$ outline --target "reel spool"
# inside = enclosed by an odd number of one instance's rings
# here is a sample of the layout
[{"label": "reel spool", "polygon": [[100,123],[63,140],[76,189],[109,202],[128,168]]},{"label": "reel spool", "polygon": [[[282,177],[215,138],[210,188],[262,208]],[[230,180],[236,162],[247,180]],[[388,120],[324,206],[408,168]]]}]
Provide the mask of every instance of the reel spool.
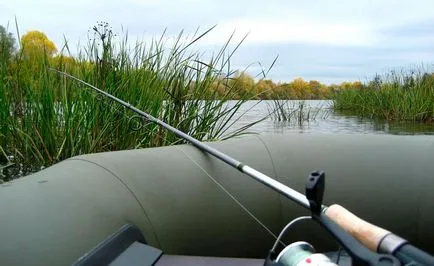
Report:
[{"label": "reel spool", "polygon": [[308,243],[303,241],[298,241],[300,242],[295,242],[289,245],[282,250],[277,257],[275,261],[277,265],[294,266],[310,266],[314,265],[329,266],[338,266],[330,260],[330,258],[321,253],[315,253],[315,249],[312,245]]},{"label": "reel spool", "polygon": [[317,253],[312,245],[304,241],[300,241],[292,243],[284,248],[277,255],[276,249],[283,236],[297,223],[308,220],[312,220],[312,216],[303,216],[295,219],[288,223],[283,229],[276,240],[265,261],[264,266],[311,266],[315,265],[322,266],[337,266],[330,258],[325,255],[321,253]]}]

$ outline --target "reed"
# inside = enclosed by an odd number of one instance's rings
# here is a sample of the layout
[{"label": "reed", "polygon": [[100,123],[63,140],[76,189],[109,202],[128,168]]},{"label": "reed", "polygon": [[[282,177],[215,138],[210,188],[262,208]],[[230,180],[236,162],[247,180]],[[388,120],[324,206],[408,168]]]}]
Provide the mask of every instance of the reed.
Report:
[{"label": "reed", "polygon": [[335,93],[333,97],[333,108],[338,111],[349,112],[364,117],[384,119],[392,121],[434,122],[434,75],[421,68],[415,71],[407,70],[398,73],[394,72],[381,76],[377,76],[372,80],[363,85],[361,89],[355,89],[341,90]]},{"label": "reed", "polygon": [[286,100],[274,100],[268,104],[268,111],[271,118],[276,121],[283,122],[288,122],[295,125],[300,125],[317,120],[318,118],[322,119],[326,119],[329,114],[328,109],[323,106],[313,107],[308,104],[305,100],[290,101]]},{"label": "reed", "polygon": [[[73,156],[89,153],[170,145],[184,142],[171,133],[153,124],[149,124],[122,107],[111,102],[82,87],[78,83],[60,76],[49,70],[49,67],[65,71],[102,89],[187,133],[200,140],[205,141],[231,137],[241,133],[245,128],[234,132],[230,135],[225,133],[236,112],[246,100],[240,100],[234,105],[227,105],[227,101],[234,98],[236,92],[230,85],[230,77],[220,73],[230,73],[230,56],[226,57],[230,39],[215,56],[205,62],[198,53],[189,48],[212,29],[186,42],[182,32],[171,46],[166,43],[164,35],[150,43],[136,42],[135,46],[129,46],[127,36],[115,43],[113,33],[105,25],[95,30],[95,38],[79,51],[75,58],[65,57],[50,58],[45,54],[33,60],[26,58],[23,52],[16,54],[13,59],[0,65],[9,65],[0,72],[0,161],[12,161],[28,171],[36,170]],[[217,84],[225,89],[224,95],[217,95],[215,91],[210,89],[211,84]],[[67,42],[62,49],[63,54],[68,53],[70,49]]]}]

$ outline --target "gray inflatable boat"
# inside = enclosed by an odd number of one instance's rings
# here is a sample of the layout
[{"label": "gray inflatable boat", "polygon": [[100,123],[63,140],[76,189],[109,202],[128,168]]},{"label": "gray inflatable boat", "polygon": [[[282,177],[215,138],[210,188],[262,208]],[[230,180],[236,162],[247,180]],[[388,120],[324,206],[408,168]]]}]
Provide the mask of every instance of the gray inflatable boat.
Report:
[{"label": "gray inflatable boat", "polygon": [[[308,211],[231,167],[190,145],[175,146],[84,155],[66,160],[35,174],[1,185],[0,198],[0,265],[65,265],[97,262],[116,265],[147,265],[143,255],[156,265],[261,265],[275,239],[223,191],[212,179],[217,180],[276,236],[291,219],[308,214]],[[304,192],[305,181],[310,172],[317,169],[323,170],[327,173],[325,204],[339,203],[363,218],[409,240],[416,246],[430,253],[434,253],[434,211],[434,138],[429,136],[347,135],[290,135],[250,136],[208,144],[300,192]],[[309,242],[320,252],[336,251],[337,245],[329,235],[316,224],[307,222],[299,225],[284,239],[285,244],[301,240]]]}]

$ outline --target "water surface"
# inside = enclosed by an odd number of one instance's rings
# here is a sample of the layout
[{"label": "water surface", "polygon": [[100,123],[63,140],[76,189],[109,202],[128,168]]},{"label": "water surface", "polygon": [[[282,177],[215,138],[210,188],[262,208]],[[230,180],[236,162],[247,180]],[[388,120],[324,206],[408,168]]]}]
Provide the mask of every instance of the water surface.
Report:
[{"label": "water surface", "polygon": [[[270,112],[275,108],[272,100],[266,101],[249,101],[244,104],[237,113],[241,116],[239,120],[235,122],[233,128],[239,128],[262,118],[266,118],[248,130],[252,132],[263,134],[316,133],[343,134],[394,134],[417,135],[421,134],[428,135],[434,135],[434,123],[404,122],[391,122],[366,118],[360,118],[355,115],[344,114],[335,112],[331,109],[332,101],[322,100],[314,100],[302,101],[294,100],[288,101],[286,106],[295,109],[299,107],[301,103],[305,103],[304,114],[310,113],[310,118],[300,123],[297,121],[278,121]],[[228,104],[234,104],[234,101]]]}]

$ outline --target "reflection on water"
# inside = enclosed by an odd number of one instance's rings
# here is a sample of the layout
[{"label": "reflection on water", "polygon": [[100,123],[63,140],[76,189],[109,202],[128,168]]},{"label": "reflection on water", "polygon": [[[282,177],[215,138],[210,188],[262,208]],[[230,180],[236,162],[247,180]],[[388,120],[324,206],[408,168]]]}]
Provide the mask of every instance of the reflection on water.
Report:
[{"label": "reflection on water", "polygon": [[[314,119],[308,122],[304,122],[300,124],[296,122],[277,121],[270,116],[269,113],[273,106],[273,101],[249,101],[237,112],[240,114],[244,113],[239,120],[235,122],[233,128],[237,128],[245,126],[257,120],[269,116],[251,128],[247,131],[261,134],[268,133],[320,133],[343,134],[397,134],[414,135],[419,134],[430,135],[434,135],[434,123],[391,122],[374,120],[367,118],[360,118],[354,115],[333,112],[330,107],[332,101],[320,100],[304,101],[312,113],[319,111]],[[299,101],[289,101],[291,106],[298,106]]]}]

